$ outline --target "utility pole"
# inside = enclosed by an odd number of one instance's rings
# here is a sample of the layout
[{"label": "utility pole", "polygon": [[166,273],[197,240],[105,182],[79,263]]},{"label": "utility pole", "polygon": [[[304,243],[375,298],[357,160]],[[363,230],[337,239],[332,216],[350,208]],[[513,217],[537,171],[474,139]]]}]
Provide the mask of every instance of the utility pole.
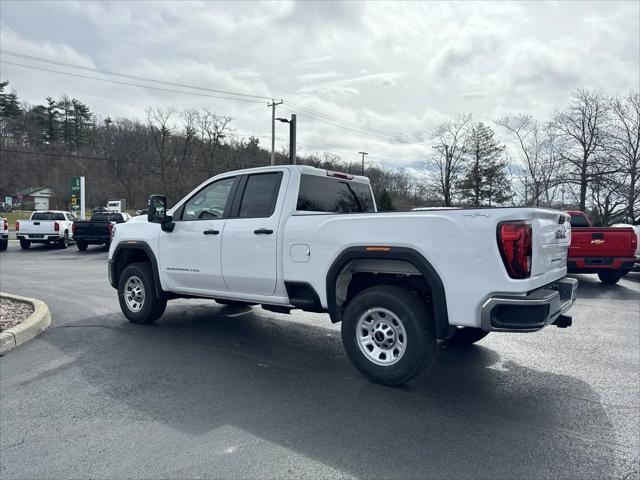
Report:
[{"label": "utility pole", "polygon": [[268,103],[268,107],[272,108],[272,129],[271,150],[271,165],[275,165],[275,107],[283,103],[282,99],[277,103],[273,98],[271,103]]},{"label": "utility pole", "polygon": [[294,165],[296,164],[296,136],[297,118],[297,114],[291,114],[291,119],[281,118],[276,118],[278,121],[289,124],[289,138],[290,142],[289,155],[289,164]]},{"label": "utility pole", "polygon": [[362,155],[362,167],[361,172],[362,176],[364,176],[365,166],[365,156],[368,155],[368,152],[360,151],[361,152],[357,152]]}]

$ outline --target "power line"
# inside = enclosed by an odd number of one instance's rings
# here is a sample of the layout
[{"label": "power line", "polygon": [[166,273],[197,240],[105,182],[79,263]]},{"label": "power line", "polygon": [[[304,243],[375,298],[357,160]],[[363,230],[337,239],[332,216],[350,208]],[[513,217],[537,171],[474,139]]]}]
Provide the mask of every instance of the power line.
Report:
[{"label": "power line", "polygon": [[229,91],[189,85],[175,82],[171,82],[149,78],[120,73],[107,70],[90,67],[69,63],[23,54],[0,49],[1,54],[13,56],[25,59],[78,69],[85,70],[108,75],[121,77],[179,87],[222,94],[253,98],[265,100],[270,100],[271,97]]},{"label": "power line", "polygon": [[315,116],[327,119],[331,121],[338,122],[343,125],[346,125],[363,130],[364,132],[368,132],[396,139],[397,141],[400,136],[406,143],[423,144],[420,142],[399,132],[391,134],[384,130],[377,129],[341,119],[335,116],[316,111],[306,107],[285,100],[286,104]]},{"label": "power line", "polygon": [[92,76],[69,72],[60,71],[32,65],[28,65],[6,61],[0,59],[0,63],[5,64],[54,73],[75,77],[88,79],[110,83],[137,87],[182,94],[201,97],[217,98],[218,99],[228,100],[262,104],[262,101],[245,98],[241,98],[227,97],[219,95],[215,95],[185,91],[134,83],[102,78]]}]

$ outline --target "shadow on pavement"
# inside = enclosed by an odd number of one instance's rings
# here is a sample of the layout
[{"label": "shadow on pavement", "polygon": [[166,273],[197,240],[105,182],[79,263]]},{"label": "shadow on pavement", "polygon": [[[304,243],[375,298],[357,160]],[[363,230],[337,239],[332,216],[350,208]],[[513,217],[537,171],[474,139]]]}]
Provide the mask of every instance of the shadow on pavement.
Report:
[{"label": "shadow on pavement", "polygon": [[[466,350],[442,349],[434,367],[406,387],[392,388],[371,384],[357,373],[343,353],[338,331],[267,319],[259,308],[244,311],[227,308],[171,306],[156,326],[145,327],[126,324],[120,314],[85,320],[84,325],[100,324],[108,328],[57,328],[42,337],[75,361],[68,368],[77,368],[93,393],[77,400],[87,410],[97,398],[106,398],[113,412],[136,410],[145,421],[160,422],[184,434],[199,437],[227,424],[344,472],[364,478],[560,478],[601,478],[614,472],[616,437],[598,395],[587,383],[571,376],[539,371],[511,361],[502,362],[497,351],[478,345]],[[53,369],[46,378],[37,379],[42,388],[60,381]],[[95,418],[104,418],[104,410],[96,406]]]}]

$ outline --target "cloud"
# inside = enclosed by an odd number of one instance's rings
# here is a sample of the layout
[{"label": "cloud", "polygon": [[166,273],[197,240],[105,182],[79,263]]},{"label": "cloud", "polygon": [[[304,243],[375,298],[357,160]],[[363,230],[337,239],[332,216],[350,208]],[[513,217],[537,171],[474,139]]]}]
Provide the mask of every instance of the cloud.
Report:
[{"label": "cloud", "polygon": [[[572,89],[582,86],[616,93],[638,88],[640,5],[636,2],[581,3],[387,2],[74,2],[30,2],[0,2],[0,41],[4,49],[81,65],[205,87],[280,98],[365,127],[347,130],[344,124],[300,112],[298,142],[344,152],[367,151],[382,164],[417,168],[429,146],[427,131],[457,113],[471,111],[478,120],[489,122],[504,115],[531,114],[544,121],[555,107],[565,104]],[[254,104],[150,90],[40,72],[2,64],[0,76],[9,80],[22,98],[32,104],[67,93],[88,102],[96,113],[143,118],[145,108],[156,105],[180,109],[206,107],[231,116],[238,134],[270,135],[270,117],[266,102]],[[398,142],[398,134],[417,140],[415,144]],[[286,138],[285,126],[277,125],[278,135]]]}]

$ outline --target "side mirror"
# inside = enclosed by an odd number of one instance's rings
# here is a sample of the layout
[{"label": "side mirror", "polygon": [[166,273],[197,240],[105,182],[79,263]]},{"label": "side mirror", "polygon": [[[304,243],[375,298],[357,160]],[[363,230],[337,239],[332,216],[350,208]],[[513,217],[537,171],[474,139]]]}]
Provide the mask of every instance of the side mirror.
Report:
[{"label": "side mirror", "polygon": [[171,216],[167,215],[167,204],[166,197],[161,195],[153,195],[149,198],[148,209],[148,222],[160,224],[163,231],[172,231],[175,225],[172,220]]}]

